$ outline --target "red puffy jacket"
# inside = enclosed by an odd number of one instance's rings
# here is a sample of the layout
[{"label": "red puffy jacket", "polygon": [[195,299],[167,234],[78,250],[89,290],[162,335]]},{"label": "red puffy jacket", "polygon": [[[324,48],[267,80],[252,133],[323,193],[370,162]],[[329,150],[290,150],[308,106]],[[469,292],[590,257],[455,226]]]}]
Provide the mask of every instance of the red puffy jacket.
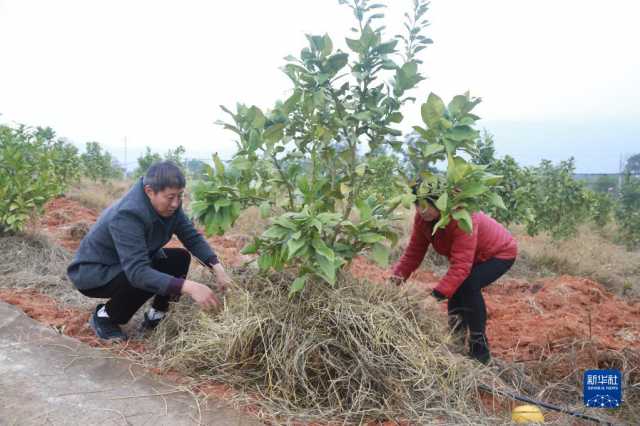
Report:
[{"label": "red puffy jacket", "polygon": [[432,236],[432,228],[435,223],[427,222],[416,212],[410,241],[403,255],[393,268],[393,274],[406,280],[420,265],[431,243],[436,252],[447,257],[449,261],[449,269],[439,282],[435,289],[449,298],[453,296],[464,280],[468,277],[473,266],[493,258],[506,259],[515,259],[517,255],[517,245],[515,240],[506,229],[492,218],[481,212],[472,213],[473,232],[469,235],[459,227],[457,221],[453,220],[443,229],[439,229]]}]

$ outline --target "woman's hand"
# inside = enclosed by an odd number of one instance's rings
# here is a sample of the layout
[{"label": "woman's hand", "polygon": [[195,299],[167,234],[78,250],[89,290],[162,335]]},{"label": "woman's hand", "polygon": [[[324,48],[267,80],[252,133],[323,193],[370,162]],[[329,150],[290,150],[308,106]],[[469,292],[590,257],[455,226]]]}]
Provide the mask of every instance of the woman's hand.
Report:
[{"label": "woman's hand", "polygon": [[387,279],[387,282],[393,285],[398,286],[402,285],[404,283],[404,279],[401,277],[396,276],[392,276]]},{"label": "woman's hand", "polygon": [[431,293],[431,294],[436,300],[441,301],[446,300],[447,298],[446,296],[439,291],[435,289],[433,289]]}]

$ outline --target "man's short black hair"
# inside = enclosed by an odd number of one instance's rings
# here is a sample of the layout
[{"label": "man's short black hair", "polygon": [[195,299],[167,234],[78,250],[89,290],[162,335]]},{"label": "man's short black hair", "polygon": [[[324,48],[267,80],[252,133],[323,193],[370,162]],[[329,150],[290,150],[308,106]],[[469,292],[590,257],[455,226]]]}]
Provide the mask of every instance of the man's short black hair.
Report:
[{"label": "man's short black hair", "polygon": [[183,173],[177,165],[169,160],[152,164],[143,179],[143,185],[149,185],[155,193],[162,191],[166,188],[176,188],[181,189],[186,186],[186,180]]}]

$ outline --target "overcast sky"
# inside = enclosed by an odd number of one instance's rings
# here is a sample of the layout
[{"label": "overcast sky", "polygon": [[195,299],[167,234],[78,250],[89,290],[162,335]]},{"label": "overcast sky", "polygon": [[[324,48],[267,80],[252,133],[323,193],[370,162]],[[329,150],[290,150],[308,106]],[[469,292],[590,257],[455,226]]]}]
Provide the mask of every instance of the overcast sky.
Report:
[{"label": "overcast sky", "polygon": [[[328,33],[340,48],[354,21],[348,9],[334,0],[236,0],[232,1],[88,0],[0,0],[0,121],[50,126],[82,147],[86,141],[98,140],[122,161],[126,136],[130,164],[148,144],[159,153],[183,144],[189,157],[208,158],[216,150],[226,159],[234,152],[233,135],[213,124],[224,116],[218,106],[242,102],[267,108],[290,91],[289,81],[280,70],[285,55],[298,53],[305,43],[305,33]],[[621,155],[640,152],[640,25],[640,2],[633,0],[433,0],[427,16],[432,24],[427,33],[436,43],[422,53],[428,78],[413,94],[422,102],[432,90],[447,99],[466,90],[484,99],[477,112],[482,116],[481,126],[494,133],[499,155],[509,154],[529,166],[544,158],[558,161],[574,155],[579,172],[616,172]],[[386,12],[390,36],[401,30],[402,14],[411,4],[411,0],[393,0]],[[419,103],[405,109],[404,129],[419,123]]]}]

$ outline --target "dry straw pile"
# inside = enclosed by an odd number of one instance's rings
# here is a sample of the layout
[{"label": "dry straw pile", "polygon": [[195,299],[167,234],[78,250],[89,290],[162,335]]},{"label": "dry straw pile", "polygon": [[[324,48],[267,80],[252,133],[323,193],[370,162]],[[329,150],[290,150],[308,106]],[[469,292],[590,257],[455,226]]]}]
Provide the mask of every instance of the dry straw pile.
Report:
[{"label": "dry straw pile", "polygon": [[0,288],[33,289],[52,297],[61,303],[79,306],[87,305],[88,299],[75,290],[66,275],[66,268],[71,261],[71,254],[54,243],[45,235],[35,233],[22,235],[6,235],[0,236],[0,275],[3,279],[0,283]]},{"label": "dry straw pile", "polygon": [[162,365],[199,378],[231,384],[272,418],[303,420],[331,419],[357,423],[373,419],[396,419],[419,423],[432,422],[451,424],[494,424],[505,421],[488,415],[479,402],[477,385],[481,382],[496,386],[495,376],[478,364],[450,351],[450,343],[440,314],[424,309],[418,298],[389,287],[343,278],[336,290],[322,284],[309,285],[298,299],[288,300],[288,285],[294,277],[283,274],[267,276],[247,274],[241,281],[244,286],[228,292],[224,309],[217,313],[203,312],[186,302],[178,303],[174,312],[154,334],[153,339],[161,358]]}]

